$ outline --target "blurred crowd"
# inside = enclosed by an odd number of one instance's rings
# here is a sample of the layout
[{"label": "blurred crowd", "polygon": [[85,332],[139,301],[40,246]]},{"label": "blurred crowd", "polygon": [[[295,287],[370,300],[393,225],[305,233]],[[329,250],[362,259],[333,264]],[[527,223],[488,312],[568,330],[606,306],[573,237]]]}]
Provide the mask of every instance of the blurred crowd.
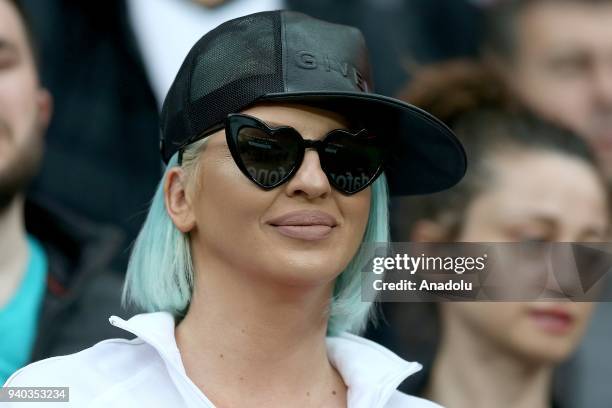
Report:
[{"label": "blurred crowd", "polygon": [[[287,8],[330,21],[357,26],[363,31],[370,51],[376,92],[405,100],[439,117],[454,130],[465,147],[470,168],[464,180],[451,190],[430,196],[395,199],[391,205],[393,241],[448,242],[512,242],[517,241],[610,242],[610,192],[612,188],[612,0],[257,0],[121,0],[91,2],[74,0],[0,0],[0,383],[24,364],[49,356],[70,353],[119,334],[101,324],[112,314],[126,315],[120,304],[123,278],[131,245],[141,226],[163,168],[155,144],[159,137],[158,115],[161,104],[188,50],[202,35],[228,19],[259,11]],[[608,350],[612,337],[612,306],[608,303],[467,303],[425,304],[391,303],[380,306],[385,318],[367,334],[407,359],[424,362],[425,370],[400,388],[450,407],[504,406],[611,407],[612,354]],[[546,314],[561,315],[572,324],[551,336]]]}]

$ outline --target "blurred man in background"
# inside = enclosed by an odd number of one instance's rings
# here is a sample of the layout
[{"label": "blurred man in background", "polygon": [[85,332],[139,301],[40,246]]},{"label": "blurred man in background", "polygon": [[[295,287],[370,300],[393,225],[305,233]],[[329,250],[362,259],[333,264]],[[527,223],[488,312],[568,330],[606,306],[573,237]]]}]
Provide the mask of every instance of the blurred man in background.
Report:
[{"label": "blurred man in background", "polygon": [[592,145],[612,185],[612,0],[506,0],[491,8],[486,31],[484,52],[487,59],[493,62],[516,95],[530,108],[544,117],[557,121],[581,135]]},{"label": "blurred man in background", "polygon": [[43,155],[43,137],[51,116],[52,102],[50,94],[40,86],[30,35],[21,10],[15,0],[0,0],[0,385],[14,372],[31,361],[50,356],[77,351],[113,334],[106,326],[97,324],[99,318],[118,311],[121,282],[112,275],[101,272],[117,247],[119,237],[114,230],[94,227],[82,219],[66,212],[42,198],[25,200],[24,190],[37,172]]}]

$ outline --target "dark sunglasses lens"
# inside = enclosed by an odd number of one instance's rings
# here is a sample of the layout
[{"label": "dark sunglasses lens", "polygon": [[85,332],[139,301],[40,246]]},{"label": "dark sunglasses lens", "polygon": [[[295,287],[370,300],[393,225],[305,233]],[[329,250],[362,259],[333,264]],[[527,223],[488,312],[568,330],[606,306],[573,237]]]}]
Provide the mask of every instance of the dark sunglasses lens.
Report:
[{"label": "dark sunglasses lens", "polygon": [[270,133],[262,129],[251,127],[241,127],[236,138],[239,156],[244,166],[253,180],[259,185],[266,188],[273,188],[284,182],[291,174],[299,158],[299,145],[292,133],[281,129]]},{"label": "dark sunglasses lens", "polygon": [[321,155],[321,163],[332,183],[338,190],[351,194],[361,190],[371,183],[378,173],[383,161],[383,152],[376,138],[365,134],[353,135],[344,131],[337,131],[327,136],[328,143]]}]

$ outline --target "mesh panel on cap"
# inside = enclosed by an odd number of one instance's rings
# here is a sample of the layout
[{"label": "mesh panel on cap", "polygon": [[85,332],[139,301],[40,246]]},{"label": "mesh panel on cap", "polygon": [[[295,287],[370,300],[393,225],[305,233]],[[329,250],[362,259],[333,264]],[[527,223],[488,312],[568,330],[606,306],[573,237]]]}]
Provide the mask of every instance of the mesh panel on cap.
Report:
[{"label": "mesh panel on cap", "polygon": [[216,90],[222,85],[231,83],[244,78],[250,78],[263,81],[276,80],[276,75],[280,73],[281,49],[277,50],[276,35],[280,36],[279,27],[274,23],[274,19],[264,18],[260,15],[251,18],[247,17],[231,25],[227,28],[220,28],[204,43],[200,44],[193,66],[191,81],[190,100],[193,102]]},{"label": "mesh panel on cap", "polygon": [[166,99],[162,115],[162,133],[167,142],[178,145],[190,137],[196,136],[222,120],[230,113],[237,112],[264,94],[283,91],[281,31],[280,12],[262,12],[226,22],[204,36],[193,48],[184,62]]},{"label": "mesh panel on cap", "polygon": [[160,118],[161,135],[164,140],[165,145],[162,151],[162,155],[165,161],[168,161],[173,151],[173,146],[178,146],[182,140],[190,136],[186,123],[186,119],[182,114],[185,107],[184,100],[184,96],[187,92],[187,81],[181,79],[187,77],[186,73],[188,64],[190,58],[189,55],[179,70],[176,78],[169,91],[164,101]]}]

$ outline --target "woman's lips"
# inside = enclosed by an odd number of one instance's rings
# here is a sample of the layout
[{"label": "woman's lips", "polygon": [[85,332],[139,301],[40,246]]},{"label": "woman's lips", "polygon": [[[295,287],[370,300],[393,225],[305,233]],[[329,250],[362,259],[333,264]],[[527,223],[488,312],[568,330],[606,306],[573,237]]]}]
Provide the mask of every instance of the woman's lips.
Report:
[{"label": "woman's lips", "polygon": [[574,327],[574,319],[570,313],[560,308],[552,308],[548,309],[542,308],[544,309],[532,309],[529,313],[529,315],[532,320],[538,327],[551,334],[555,334],[559,335],[568,333]]},{"label": "woman's lips", "polygon": [[281,226],[274,226],[279,233],[288,237],[310,241],[319,240],[326,238],[332,231],[332,227],[321,225],[295,226],[283,225]]},{"label": "woman's lips", "polygon": [[336,219],[329,214],[319,211],[309,211],[302,210],[298,211],[294,211],[273,219],[268,222],[276,231],[283,235],[291,238],[312,241],[325,239],[337,225]]}]

